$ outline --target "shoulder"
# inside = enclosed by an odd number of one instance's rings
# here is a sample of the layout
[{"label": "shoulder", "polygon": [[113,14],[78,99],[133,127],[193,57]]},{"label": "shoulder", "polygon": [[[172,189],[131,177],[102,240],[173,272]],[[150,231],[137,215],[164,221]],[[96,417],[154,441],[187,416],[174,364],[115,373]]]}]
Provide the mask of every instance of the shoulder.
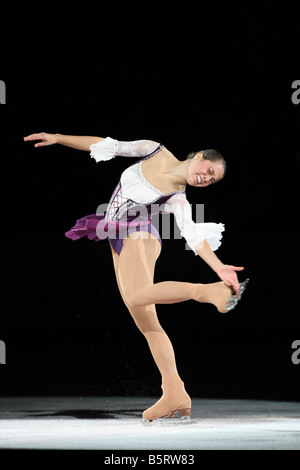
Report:
[{"label": "shoulder", "polygon": [[165,158],[174,159],[176,158],[174,154],[165,147],[164,147],[162,143],[162,147],[160,151],[161,155],[165,157]]},{"label": "shoulder", "polygon": [[164,147],[162,143],[162,146],[158,153],[157,154],[158,158],[162,160],[160,161],[163,161],[164,167],[168,168],[170,166],[174,165],[174,163],[179,161],[172,152],[165,147]]}]

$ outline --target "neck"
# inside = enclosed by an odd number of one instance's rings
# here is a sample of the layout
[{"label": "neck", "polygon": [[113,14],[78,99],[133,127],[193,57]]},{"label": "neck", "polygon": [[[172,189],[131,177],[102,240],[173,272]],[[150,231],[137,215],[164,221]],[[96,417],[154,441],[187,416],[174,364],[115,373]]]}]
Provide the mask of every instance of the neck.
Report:
[{"label": "neck", "polygon": [[168,167],[167,173],[174,183],[180,185],[185,185],[187,182],[187,173],[188,165],[189,161],[182,161],[175,159],[174,163]]}]

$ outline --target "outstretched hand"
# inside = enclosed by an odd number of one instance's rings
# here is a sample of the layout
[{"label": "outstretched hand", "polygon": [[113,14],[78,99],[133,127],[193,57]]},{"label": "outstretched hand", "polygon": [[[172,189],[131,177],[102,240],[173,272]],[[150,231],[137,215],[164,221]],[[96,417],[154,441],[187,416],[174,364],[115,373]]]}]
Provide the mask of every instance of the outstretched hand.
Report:
[{"label": "outstretched hand", "polygon": [[244,270],[244,267],[238,267],[230,265],[224,265],[216,271],[217,274],[222,281],[228,286],[232,287],[236,294],[239,290],[239,283],[236,271],[240,271]]},{"label": "outstretched hand", "polygon": [[40,140],[42,141],[37,143],[33,146],[35,147],[48,146],[57,143],[57,137],[55,134],[51,134],[42,132],[43,133],[37,133],[29,135],[25,137],[24,136],[24,141],[33,141]]}]

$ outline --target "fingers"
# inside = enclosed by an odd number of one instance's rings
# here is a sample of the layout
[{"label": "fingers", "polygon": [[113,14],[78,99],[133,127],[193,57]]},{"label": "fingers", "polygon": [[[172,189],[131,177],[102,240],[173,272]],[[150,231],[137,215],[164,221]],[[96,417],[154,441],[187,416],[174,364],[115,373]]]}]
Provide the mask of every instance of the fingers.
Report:
[{"label": "fingers", "polygon": [[239,285],[239,281],[236,275],[235,276],[233,280],[232,278],[232,286],[234,289],[236,294],[238,294],[240,288]]},{"label": "fingers", "polygon": [[37,143],[33,146],[36,147],[48,146],[55,142],[51,142],[49,136],[50,138],[50,135],[43,132],[41,133],[35,133],[24,137],[24,141],[31,141],[40,140],[42,141]]},{"label": "fingers", "polygon": [[38,147],[47,146],[50,144],[46,141],[44,142],[40,142],[35,144],[34,147]]},{"label": "fingers", "polygon": [[237,281],[233,283],[232,286],[234,290],[235,294],[238,294],[239,290],[239,285],[238,281]]},{"label": "fingers", "polygon": [[233,279],[226,282],[225,282],[227,286],[231,288],[234,292],[235,294],[238,293],[239,289],[239,284],[238,280],[233,280]]},{"label": "fingers", "polygon": [[229,273],[227,270],[227,279],[223,279],[226,285],[227,285],[232,288],[235,292],[236,295],[239,291],[239,283],[236,271],[240,271],[244,270],[244,267],[228,266],[226,267],[229,269]]},{"label": "fingers", "polygon": [[35,133],[30,135],[29,135],[25,137],[24,136],[24,141],[30,141],[39,140],[44,138],[44,133]]},{"label": "fingers", "polygon": [[238,294],[239,290],[239,282],[238,277],[236,271],[241,271],[245,268],[240,266],[238,267],[231,265],[224,265],[218,272],[219,277],[221,278],[224,283],[233,290],[235,294]]},{"label": "fingers", "polygon": [[228,275],[227,282],[225,281],[226,284],[234,290],[234,293],[237,294],[239,290],[239,283],[237,275],[233,271],[232,275]]},{"label": "fingers", "polygon": [[228,275],[226,279],[223,278],[223,282],[229,287],[230,287],[234,294],[236,294],[239,290],[239,284],[238,280],[236,276],[233,277]]}]

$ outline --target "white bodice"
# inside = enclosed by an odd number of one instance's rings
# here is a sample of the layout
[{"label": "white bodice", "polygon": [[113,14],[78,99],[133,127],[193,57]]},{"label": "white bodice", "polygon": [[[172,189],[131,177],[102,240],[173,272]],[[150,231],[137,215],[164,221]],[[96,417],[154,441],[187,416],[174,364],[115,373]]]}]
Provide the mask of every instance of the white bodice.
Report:
[{"label": "white bodice", "polygon": [[159,197],[164,195],[164,194],[148,182],[144,176],[142,170],[142,165],[143,161],[141,161],[127,168],[122,174],[120,179],[122,188],[122,196],[135,201],[142,204],[148,204]]}]

